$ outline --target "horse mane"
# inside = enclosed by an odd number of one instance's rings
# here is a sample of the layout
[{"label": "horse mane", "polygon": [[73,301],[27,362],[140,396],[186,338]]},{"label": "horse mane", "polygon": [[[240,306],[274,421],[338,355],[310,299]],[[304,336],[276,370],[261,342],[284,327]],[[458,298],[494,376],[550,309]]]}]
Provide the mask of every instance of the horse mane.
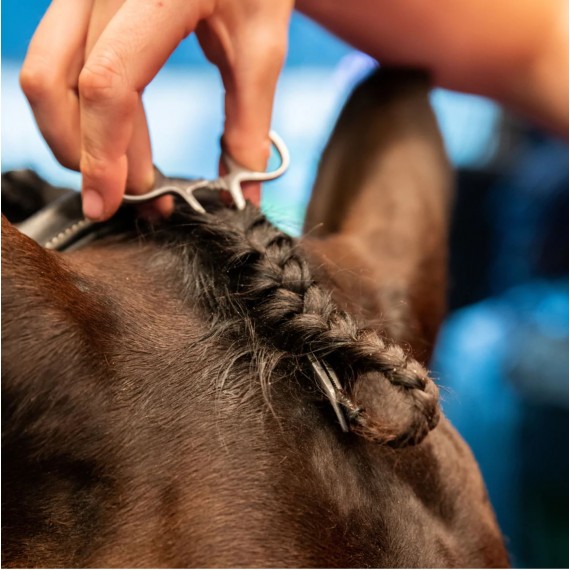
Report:
[{"label": "horse mane", "polygon": [[254,362],[265,395],[269,400],[271,379],[277,368],[290,377],[293,370],[316,385],[315,373],[311,368],[311,357],[325,362],[340,378],[341,386],[337,393],[338,402],[345,410],[352,431],[367,439],[393,447],[402,447],[419,443],[437,425],[440,413],[438,388],[422,365],[399,346],[382,337],[374,330],[360,326],[356,319],[336,306],[329,291],[315,279],[299,242],[273,226],[258,209],[250,204],[242,211],[228,208],[212,201],[206,214],[196,213],[189,208],[178,209],[171,219],[146,234],[156,241],[183,249],[183,255],[189,262],[180,268],[188,297],[201,307],[212,332],[230,342],[236,356],[229,362],[247,358]]}]

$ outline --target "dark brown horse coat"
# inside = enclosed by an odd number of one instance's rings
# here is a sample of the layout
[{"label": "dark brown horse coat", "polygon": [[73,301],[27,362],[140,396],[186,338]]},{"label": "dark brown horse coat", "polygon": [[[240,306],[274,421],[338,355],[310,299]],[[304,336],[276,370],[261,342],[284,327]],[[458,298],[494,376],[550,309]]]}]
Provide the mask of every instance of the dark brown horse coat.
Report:
[{"label": "dark brown horse coat", "polygon": [[[2,367],[3,397],[2,554],[5,567],[309,567],[498,567],[509,563],[479,471],[470,451],[445,418],[438,419],[437,389],[420,364],[427,362],[444,309],[447,217],[450,197],[450,173],[428,100],[426,81],[413,74],[381,70],[356,91],[346,107],[324,155],[306,223],[306,236],[300,245],[271,227],[252,206],[242,213],[217,206],[204,218],[182,214],[158,228],[140,228],[65,255],[44,250],[2,219]],[[353,430],[343,434],[307,363],[309,351],[328,361],[342,381]]]}]

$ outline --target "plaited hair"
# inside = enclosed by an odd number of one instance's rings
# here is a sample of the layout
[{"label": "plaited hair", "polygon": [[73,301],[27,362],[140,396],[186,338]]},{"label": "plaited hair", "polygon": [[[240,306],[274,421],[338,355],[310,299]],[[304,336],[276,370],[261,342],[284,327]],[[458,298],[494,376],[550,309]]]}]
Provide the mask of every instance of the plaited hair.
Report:
[{"label": "plaited hair", "polygon": [[[190,255],[197,256],[202,271],[207,271],[214,282],[199,288],[199,296],[218,325],[224,320],[248,321],[247,329],[255,335],[257,341],[279,352],[279,358],[295,359],[289,366],[304,368],[310,376],[316,377],[310,366],[309,354],[321,361],[336,372],[342,386],[337,392],[337,400],[345,410],[352,431],[368,439],[395,447],[418,444],[436,426],[439,418],[438,388],[423,367],[400,347],[379,336],[375,331],[359,327],[354,318],[337,307],[331,298],[331,293],[316,282],[296,241],[273,226],[258,209],[249,204],[244,211],[215,206],[206,214],[186,213],[173,217],[173,225],[184,228],[184,241]],[[386,421],[385,406],[395,406],[400,412],[396,421]]]}]

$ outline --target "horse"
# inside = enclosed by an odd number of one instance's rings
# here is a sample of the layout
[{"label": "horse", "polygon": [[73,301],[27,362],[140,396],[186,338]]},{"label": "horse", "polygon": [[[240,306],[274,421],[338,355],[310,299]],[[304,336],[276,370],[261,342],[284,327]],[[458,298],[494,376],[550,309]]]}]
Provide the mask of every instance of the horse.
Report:
[{"label": "horse", "polygon": [[[360,84],[347,101],[322,156],[301,240],[294,239],[274,227],[254,205],[233,209],[213,191],[202,197],[205,215],[179,205],[170,219],[152,224],[128,214],[123,228],[66,253],[48,250],[27,237],[2,216],[2,486],[3,566],[19,567],[508,567],[507,552],[474,457],[466,444],[440,412],[438,388],[426,368],[445,309],[447,236],[453,179],[428,97],[430,85],[426,73],[381,68]],[[31,173],[11,173],[3,176],[3,205],[18,221],[66,190],[54,188]],[[318,374],[327,374],[333,396],[319,384]]]}]

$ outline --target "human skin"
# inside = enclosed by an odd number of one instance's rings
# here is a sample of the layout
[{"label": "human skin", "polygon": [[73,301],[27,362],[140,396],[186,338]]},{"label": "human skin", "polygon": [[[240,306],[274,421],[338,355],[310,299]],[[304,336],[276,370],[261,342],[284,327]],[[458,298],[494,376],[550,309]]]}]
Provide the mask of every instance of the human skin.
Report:
[{"label": "human skin", "polygon": [[[102,220],[109,218],[119,208],[126,186],[132,193],[143,193],[152,186],[154,175],[148,128],[141,98],[143,91],[181,41],[195,31],[205,54],[220,70],[225,90],[224,144],[235,160],[250,168],[263,170],[270,153],[269,132],[275,87],[286,53],[288,26],[293,0],[90,0],[53,0],[31,42],[20,76],[21,85],[30,103],[40,130],[57,158],[64,166],[81,170],[84,214],[91,219]],[[154,207],[166,214],[172,205],[168,197]],[[259,185],[248,188],[248,197],[259,203]]]},{"label": "human skin", "polygon": [[[21,74],[21,83],[41,131],[56,157],[65,166],[81,170],[84,213],[92,219],[107,219],[118,209],[126,187],[131,193],[144,193],[153,183],[152,154],[141,94],[172,52],[187,35],[195,31],[206,56],[219,68],[225,89],[224,143],[231,156],[249,168],[262,169],[271,150],[268,136],[276,84],[285,57],[292,0],[53,0],[31,43]],[[568,8],[566,0],[436,0],[350,0],[298,0],[296,7],[356,47],[384,63],[427,68],[436,84],[452,89],[490,96],[559,133],[568,133]],[[168,213],[172,204],[169,197],[153,204],[154,212]],[[259,185],[246,187],[246,197],[259,204]]]},{"label": "human skin", "polygon": [[329,0],[298,0],[296,7],[346,41],[384,63],[420,67],[430,70],[434,82],[442,87],[491,97],[560,134],[568,134],[568,0],[473,0],[440,0],[428,2],[424,0],[352,0],[348,3]]}]

